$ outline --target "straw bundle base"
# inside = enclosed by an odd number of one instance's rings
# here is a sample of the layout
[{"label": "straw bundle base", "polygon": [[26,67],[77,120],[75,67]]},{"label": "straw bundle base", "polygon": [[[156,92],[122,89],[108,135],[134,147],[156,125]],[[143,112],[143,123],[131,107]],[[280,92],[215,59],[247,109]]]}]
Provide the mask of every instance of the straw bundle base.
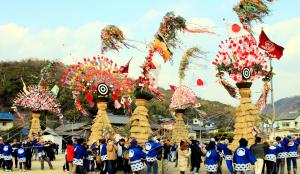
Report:
[{"label": "straw bundle base", "polygon": [[40,113],[38,112],[32,112],[31,115],[32,116],[31,125],[30,129],[29,134],[28,136],[32,138],[35,133],[37,136],[37,133],[41,132],[40,119]]},{"label": "straw bundle base", "polygon": [[175,120],[176,122],[174,126],[174,129],[172,131],[172,140],[175,142],[180,142],[182,140],[187,140],[188,138],[188,131],[184,122],[183,117],[183,113],[181,112],[176,112],[176,120]]},{"label": "straw bundle base", "polygon": [[148,117],[149,119],[148,110],[145,106],[146,105],[148,101],[144,99],[137,99],[136,102],[137,106],[132,115],[130,121],[130,139],[136,139],[139,144],[143,144],[148,141],[148,137],[152,134],[152,131],[149,122]]},{"label": "straw bundle base", "polygon": [[107,129],[112,130],[112,126],[110,122],[109,118],[106,111],[107,107],[107,102],[98,102],[97,105],[98,111],[96,116],[93,121],[93,124],[91,128],[91,133],[88,141],[88,145],[90,145],[94,142],[92,141],[97,141],[100,139],[105,138],[104,135],[104,130]]},{"label": "straw bundle base", "polygon": [[244,139],[248,140],[248,144],[249,146],[253,144],[255,140],[255,138],[252,134],[253,129],[258,126],[260,121],[259,114],[257,107],[251,102],[251,92],[250,88],[240,88],[240,95],[241,97],[240,104],[236,110],[235,116],[234,135],[234,139],[230,147],[228,147],[232,150],[235,150],[239,145],[239,140],[242,138],[246,138]]}]

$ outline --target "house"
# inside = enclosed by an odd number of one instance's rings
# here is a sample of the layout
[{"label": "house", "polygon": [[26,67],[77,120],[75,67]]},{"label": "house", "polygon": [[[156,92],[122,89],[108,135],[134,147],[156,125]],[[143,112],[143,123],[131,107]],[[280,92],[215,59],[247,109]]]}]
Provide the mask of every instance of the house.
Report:
[{"label": "house", "polygon": [[14,121],[16,117],[14,117],[16,116],[8,112],[0,112],[0,130],[2,131],[6,131],[13,127],[13,119]]},{"label": "house", "polygon": [[52,141],[54,143],[59,145],[58,153],[59,152],[61,152],[62,148],[62,141],[63,137],[59,135],[52,129],[48,127],[46,127],[46,128],[43,132],[43,133],[42,137],[44,141]]},{"label": "house", "polygon": [[275,134],[275,136],[279,136],[283,137],[289,135],[298,136],[299,138],[300,132],[299,134],[300,126],[300,113],[298,112],[288,112],[290,113],[285,113],[278,116],[279,117],[275,120],[275,124],[274,124],[276,129]]}]

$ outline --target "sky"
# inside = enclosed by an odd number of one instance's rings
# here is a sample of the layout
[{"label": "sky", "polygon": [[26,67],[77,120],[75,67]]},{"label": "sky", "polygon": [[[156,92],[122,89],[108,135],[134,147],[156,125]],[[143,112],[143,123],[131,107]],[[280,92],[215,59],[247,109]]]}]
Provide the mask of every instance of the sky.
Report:
[{"label": "sky", "polygon": [[[71,0],[57,0],[45,1],[33,0],[19,1],[15,0],[5,1],[0,0],[0,61],[14,61],[32,58],[59,60],[67,64],[76,63],[86,57],[91,57],[100,53],[100,32],[102,27],[109,24],[117,25],[124,33],[129,43],[136,46],[140,50],[123,48],[118,52],[109,52],[107,55],[120,65],[125,63],[132,57],[129,76],[135,78],[139,76],[141,71],[139,67],[143,62],[147,52],[146,44],[152,41],[155,33],[164,14],[169,11],[174,11],[176,15],[180,15],[187,19],[188,25],[192,27],[207,27],[218,34],[214,35],[204,34],[179,33],[181,42],[180,48],[174,50],[173,63],[163,63],[162,58],[155,56],[155,61],[161,65],[161,70],[158,76],[158,86],[168,89],[169,84],[178,85],[178,68],[182,55],[186,49],[196,46],[207,53],[207,60],[200,59],[194,60],[188,70],[184,84],[192,88],[199,97],[236,106],[240,100],[231,98],[222,86],[217,83],[215,67],[211,63],[217,53],[219,42],[227,38],[230,24],[238,23],[238,19],[232,8],[239,0],[153,0],[149,1],[143,0],[102,1],[98,0],[75,1]],[[264,18],[264,23],[254,23],[255,38],[259,35],[261,26],[273,42],[285,47],[284,56],[279,60],[273,61],[275,75],[274,80],[274,96],[275,100],[300,94],[299,71],[300,64],[298,60],[300,40],[300,15],[299,11],[300,1],[288,0],[275,0],[270,6],[271,14]],[[256,101],[262,90],[262,83],[257,79],[252,86],[252,100]],[[204,81],[204,86],[198,87],[195,81],[200,78]]]}]

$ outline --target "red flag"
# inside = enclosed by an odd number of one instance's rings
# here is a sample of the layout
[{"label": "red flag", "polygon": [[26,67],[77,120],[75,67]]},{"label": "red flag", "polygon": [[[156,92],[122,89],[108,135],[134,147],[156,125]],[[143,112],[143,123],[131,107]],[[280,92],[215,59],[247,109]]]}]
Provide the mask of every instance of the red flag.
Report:
[{"label": "red flag", "polygon": [[120,69],[120,73],[124,74],[122,73],[128,73],[129,69],[129,65],[132,59],[132,57],[127,63],[125,66],[121,66]]},{"label": "red flag", "polygon": [[259,44],[258,46],[262,49],[266,51],[267,56],[271,58],[275,58],[280,59],[283,53],[284,48],[283,47],[278,45],[270,40],[267,36],[263,30],[262,30],[260,35],[259,38]]},{"label": "red flag", "polygon": [[173,85],[170,85],[170,89],[172,92],[176,92],[175,91],[177,87]]}]

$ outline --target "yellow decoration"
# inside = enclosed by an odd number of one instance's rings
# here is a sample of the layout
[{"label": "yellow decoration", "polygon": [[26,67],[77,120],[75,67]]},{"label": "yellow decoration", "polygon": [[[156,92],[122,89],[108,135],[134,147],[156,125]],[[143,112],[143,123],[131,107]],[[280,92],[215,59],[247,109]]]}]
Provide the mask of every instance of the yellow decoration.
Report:
[{"label": "yellow decoration", "polygon": [[235,117],[234,134],[234,138],[233,142],[230,147],[231,150],[235,150],[239,145],[238,141],[242,138],[246,138],[244,139],[248,140],[248,144],[249,146],[253,144],[255,140],[255,138],[252,134],[253,128],[259,126],[260,119],[259,116],[259,112],[256,106],[252,103],[251,98],[251,92],[250,88],[240,88],[239,90],[241,98],[240,100],[240,104],[236,110]]},{"label": "yellow decoration", "polygon": [[29,134],[28,136],[32,138],[33,136],[33,134],[37,134],[37,133],[41,132],[40,119],[39,120],[40,116],[40,113],[38,112],[32,112],[31,115],[32,116],[31,125],[30,129]]},{"label": "yellow decoration", "polygon": [[148,137],[152,134],[152,132],[148,119],[149,117],[148,113],[148,109],[144,106],[146,105],[148,101],[143,99],[136,99],[136,102],[137,106],[132,115],[130,121],[131,128],[130,129],[130,139],[136,139],[139,144],[143,144],[148,141]]},{"label": "yellow decoration", "polygon": [[184,122],[183,118],[184,114],[179,112],[176,112],[176,118],[175,120],[176,122],[172,131],[172,139],[173,141],[178,143],[182,140],[188,140],[188,131]]},{"label": "yellow decoration", "polygon": [[97,105],[98,111],[96,116],[93,121],[93,124],[91,128],[91,134],[88,141],[88,145],[91,145],[95,139],[96,141],[100,139],[105,138],[104,136],[103,138],[103,133],[104,129],[108,127],[111,131],[112,130],[112,126],[110,122],[109,118],[106,111],[107,107],[107,102],[98,102]]}]

